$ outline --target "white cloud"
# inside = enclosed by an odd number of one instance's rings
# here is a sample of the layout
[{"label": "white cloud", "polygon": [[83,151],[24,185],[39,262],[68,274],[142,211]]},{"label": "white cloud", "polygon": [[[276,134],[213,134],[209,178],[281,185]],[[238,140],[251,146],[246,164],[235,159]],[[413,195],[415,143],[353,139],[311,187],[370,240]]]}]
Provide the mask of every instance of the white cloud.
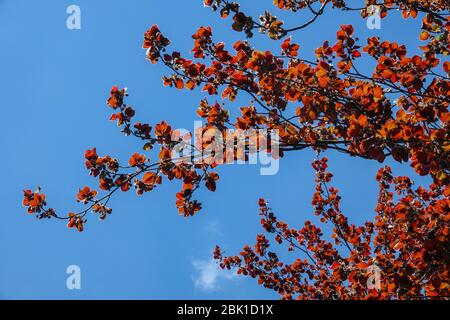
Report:
[{"label": "white cloud", "polygon": [[204,228],[205,233],[206,233],[214,238],[221,238],[223,235],[218,221],[216,220],[209,222]]},{"label": "white cloud", "polygon": [[194,285],[197,289],[204,291],[214,291],[219,289],[219,279],[232,279],[236,277],[236,274],[233,272],[221,269],[214,259],[209,260],[193,260],[192,265],[196,271],[197,274],[193,277]]}]

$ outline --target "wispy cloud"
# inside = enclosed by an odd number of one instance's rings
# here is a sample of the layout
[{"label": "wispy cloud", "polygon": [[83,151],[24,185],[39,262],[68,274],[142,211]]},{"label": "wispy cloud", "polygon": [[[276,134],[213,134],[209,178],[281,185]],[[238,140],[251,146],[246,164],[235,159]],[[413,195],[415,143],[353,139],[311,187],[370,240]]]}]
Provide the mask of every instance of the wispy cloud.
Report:
[{"label": "wispy cloud", "polygon": [[219,222],[216,220],[212,220],[214,221],[210,221],[204,228],[204,232],[206,233],[213,238],[221,238],[223,235]]},{"label": "wispy cloud", "polygon": [[219,285],[220,279],[232,279],[236,277],[235,273],[221,269],[214,259],[208,260],[193,260],[192,265],[197,273],[193,277],[194,284],[195,288],[199,289],[203,291],[215,291],[219,289]]}]

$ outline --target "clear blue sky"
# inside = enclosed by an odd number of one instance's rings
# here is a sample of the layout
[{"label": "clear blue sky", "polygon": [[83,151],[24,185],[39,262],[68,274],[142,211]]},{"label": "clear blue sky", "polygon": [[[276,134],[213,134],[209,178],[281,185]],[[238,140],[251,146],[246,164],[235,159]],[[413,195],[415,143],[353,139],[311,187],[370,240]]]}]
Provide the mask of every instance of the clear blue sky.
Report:
[{"label": "clear blue sky", "polygon": [[[2,92],[2,132],[0,136],[2,177],[0,187],[0,298],[55,298],[59,299],[104,298],[146,299],[157,298],[205,299],[228,298],[277,298],[275,294],[258,286],[255,281],[216,270],[210,262],[214,245],[219,244],[229,253],[238,253],[244,244],[254,243],[255,235],[260,232],[257,201],[260,196],[266,197],[280,217],[297,227],[306,219],[313,219],[310,206],[313,182],[313,174],[310,164],[314,154],[303,152],[290,154],[280,163],[280,172],[274,176],[260,176],[257,165],[227,166],[219,170],[221,177],[216,193],[200,192],[204,208],[198,216],[188,219],[177,216],[173,197],[179,185],[166,183],[159,191],[137,198],[133,192],[115,197],[112,202],[114,213],[103,223],[91,216],[83,234],[68,229],[58,221],[40,221],[26,214],[21,202],[23,189],[41,186],[47,195],[50,205],[61,212],[78,209],[75,198],[78,188],[86,185],[97,186],[84,167],[83,153],[86,149],[96,146],[100,154],[110,154],[126,160],[139,146],[138,142],[121,135],[115,125],[108,121],[109,113],[105,103],[111,85],[127,86],[131,95],[128,102],[135,107],[139,121],[155,123],[165,119],[175,127],[192,128],[201,93],[164,88],[160,77],[168,72],[163,66],[149,64],[141,47],[143,32],[155,22],[172,41],[174,48],[187,53],[192,47],[191,36],[199,26],[212,25],[216,40],[224,40],[229,46],[244,35],[230,30],[230,24],[208,9],[203,8],[201,0],[181,1],[55,0],[0,0],[0,38],[2,42],[0,81]],[[331,168],[335,174],[335,186],[342,191],[344,212],[356,223],[372,218],[377,195],[377,187],[374,177],[380,164],[343,156],[329,152]],[[314,49],[326,39],[335,40],[335,32],[340,24],[352,23],[361,39],[373,34],[408,44],[416,44],[418,20],[399,21],[396,14],[383,21],[382,30],[368,30],[357,13],[343,14],[335,11],[322,17],[311,27],[294,35],[293,40],[301,45],[300,56],[311,58]],[[67,30],[66,25],[66,7],[71,4],[80,5],[82,14],[82,30]],[[82,290],[66,290],[66,267],[73,264],[79,265],[82,273]],[[251,42],[264,50],[280,45],[258,35]],[[256,13],[270,7],[272,1],[266,0],[256,12],[252,1],[241,1],[244,8]],[[395,174],[412,173],[408,166],[394,165]],[[290,23],[299,23],[308,18],[300,12]]]}]

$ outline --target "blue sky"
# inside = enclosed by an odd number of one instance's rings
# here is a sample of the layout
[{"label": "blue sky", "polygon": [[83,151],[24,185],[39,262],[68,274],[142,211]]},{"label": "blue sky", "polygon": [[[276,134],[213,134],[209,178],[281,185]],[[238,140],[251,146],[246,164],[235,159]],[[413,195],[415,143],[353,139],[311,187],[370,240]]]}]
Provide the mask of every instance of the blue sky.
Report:
[{"label": "blue sky", "polygon": [[[230,45],[244,36],[230,30],[230,24],[202,5],[201,0],[181,1],[55,0],[0,0],[0,37],[2,41],[0,83],[2,90],[2,132],[0,136],[2,179],[0,187],[0,299],[38,298],[43,299],[166,299],[277,298],[275,294],[258,286],[254,280],[219,271],[211,261],[213,247],[218,243],[229,253],[238,253],[244,244],[254,243],[255,235],[260,232],[257,201],[260,196],[266,197],[279,216],[296,227],[306,219],[313,219],[310,204],[313,188],[313,173],[310,163],[314,155],[308,151],[290,154],[281,161],[279,174],[272,176],[261,176],[257,165],[225,166],[219,170],[221,178],[216,193],[201,191],[197,196],[203,200],[204,209],[196,217],[186,219],[177,215],[173,197],[180,185],[167,183],[157,191],[138,198],[133,192],[119,195],[112,200],[113,213],[104,223],[91,216],[83,234],[70,230],[58,221],[40,221],[26,214],[21,202],[23,189],[41,186],[47,195],[50,205],[61,212],[78,209],[75,197],[78,188],[86,185],[97,186],[84,167],[83,153],[88,148],[97,147],[99,153],[126,159],[139,147],[138,141],[122,136],[114,123],[108,122],[109,112],[104,102],[112,85],[127,86],[130,94],[129,103],[135,107],[139,121],[155,123],[165,119],[175,127],[192,129],[196,110],[203,93],[163,88],[160,76],[169,73],[163,66],[149,64],[141,47],[143,32],[155,22],[172,42],[175,49],[187,53],[192,47],[191,36],[199,26],[213,25],[214,37]],[[294,34],[293,40],[301,45],[300,56],[312,58],[313,50],[326,39],[334,40],[338,25],[352,23],[361,39],[374,35],[412,45],[416,44],[419,20],[400,21],[396,14],[383,21],[381,30],[369,30],[357,14],[334,11],[322,17],[308,29]],[[331,169],[335,174],[335,186],[341,190],[344,212],[356,223],[372,218],[377,195],[377,186],[374,179],[379,163],[329,153]],[[81,267],[81,290],[67,290],[66,285],[66,267],[74,264]],[[81,7],[81,30],[68,30],[66,9],[71,3]],[[258,35],[251,42],[263,49],[274,49],[278,44]],[[267,0],[256,10],[250,1],[240,1],[250,12],[259,13],[272,6]],[[420,182],[427,181],[414,175],[409,167],[393,164],[395,174],[411,174]],[[308,17],[300,12],[290,23],[299,23]],[[230,108],[242,106],[235,103]]]}]

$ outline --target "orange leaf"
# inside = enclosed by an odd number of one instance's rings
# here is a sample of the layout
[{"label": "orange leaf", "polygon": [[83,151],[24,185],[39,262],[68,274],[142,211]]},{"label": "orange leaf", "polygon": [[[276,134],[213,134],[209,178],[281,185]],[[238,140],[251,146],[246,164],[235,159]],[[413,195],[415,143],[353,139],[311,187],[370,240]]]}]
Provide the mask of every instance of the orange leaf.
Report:
[{"label": "orange leaf", "polygon": [[425,31],[422,31],[420,34],[420,40],[424,41],[428,39],[429,37],[429,33]]},{"label": "orange leaf", "polygon": [[366,269],[370,266],[369,265],[363,262],[359,262],[361,263],[356,264],[356,267],[360,269]]},{"label": "orange leaf", "polygon": [[443,68],[446,73],[450,73],[450,63],[449,61],[445,61],[443,64]]}]

